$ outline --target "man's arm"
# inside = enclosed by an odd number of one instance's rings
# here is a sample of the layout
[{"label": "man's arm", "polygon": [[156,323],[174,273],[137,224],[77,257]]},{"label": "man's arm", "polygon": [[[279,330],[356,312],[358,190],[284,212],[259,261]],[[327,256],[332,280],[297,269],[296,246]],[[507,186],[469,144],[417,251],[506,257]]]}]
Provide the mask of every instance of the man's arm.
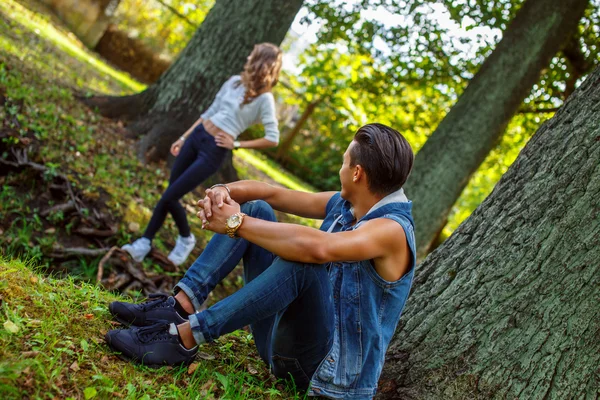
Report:
[{"label": "man's arm", "polygon": [[[367,221],[358,229],[344,232],[328,233],[309,227],[298,225],[272,222],[245,216],[242,224],[238,230],[237,235],[283,258],[293,261],[322,264],[327,262],[346,261],[375,260],[377,272],[385,279],[392,280],[399,279],[406,271],[410,263],[404,230],[397,222],[383,218]],[[225,233],[225,220],[231,215],[239,211],[239,204],[224,204],[220,209],[215,208],[207,228],[219,233]]]},{"label": "man's arm", "polygon": [[[230,198],[238,203],[242,203],[253,200],[264,200],[275,209],[284,212],[308,218],[312,218],[323,219],[326,214],[326,204],[336,192],[328,192],[312,193],[292,190],[274,186],[262,182],[245,180],[226,184],[230,192]],[[207,218],[211,216],[211,208],[213,204],[220,206],[228,202],[228,191],[223,187],[216,187],[206,191],[207,196],[198,202],[199,206],[204,208]]]},{"label": "man's arm", "polygon": [[250,217],[245,217],[244,222],[237,232],[238,236],[246,239],[266,249],[283,258],[293,261],[322,264],[327,262],[344,261],[356,261],[374,259],[384,257],[394,251],[393,247],[404,234],[402,227],[397,223],[388,219],[378,219],[366,222],[358,229],[354,230],[334,233],[327,233],[314,228],[293,224],[277,223]]}]

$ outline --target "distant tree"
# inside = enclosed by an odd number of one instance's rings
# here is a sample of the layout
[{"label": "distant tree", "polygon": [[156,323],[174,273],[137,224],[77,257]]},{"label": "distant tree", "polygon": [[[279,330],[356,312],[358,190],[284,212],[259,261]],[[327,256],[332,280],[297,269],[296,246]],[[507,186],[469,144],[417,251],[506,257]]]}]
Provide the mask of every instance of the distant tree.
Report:
[{"label": "distant tree", "polygon": [[402,399],[597,399],[600,386],[598,367],[600,363],[600,289],[600,69],[596,69],[573,94],[551,120],[543,124],[496,186],[492,193],[454,233],[418,267],[413,290],[389,350],[379,389],[379,398]]},{"label": "distant tree", "polygon": [[420,254],[425,254],[446,223],[448,214],[472,175],[476,171],[492,148],[497,144],[507,125],[537,81],[543,69],[547,67],[551,59],[575,33],[579,22],[588,4],[588,0],[527,0],[520,9],[514,20],[507,28],[500,42],[481,67],[457,102],[417,154],[412,174],[405,187],[408,194],[414,201],[414,214],[417,240]]},{"label": "distant tree", "polygon": [[[311,12],[305,19],[321,24],[317,45],[308,49],[311,55],[298,65],[313,72],[306,77],[313,77],[316,86],[323,80],[313,67],[313,58],[328,51],[331,42],[346,50],[350,57],[371,56],[376,75],[378,91],[366,101],[361,97],[375,85],[364,86],[369,74],[357,82],[333,80],[330,85],[321,85],[319,90],[352,99],[344,109],[349,115],[335,115],[334,108],[326,108],[327,102],[322,102],[307,121],[305,131],[295,139],[293,151],[286,154],[304,169],[307,165],[302,159],[316,159],[334,145],[341,148],[349,140],[356,124],[365,120],[385,120],[406,135],[418,151],[434,130],[498,43],[523,5],[524,0],[498,0],[485,2],[464,0],[421,0],[391,1],[365,0],[340,5],[327,0],[306,0]],[[597,41],[600,23],[600,0],[590,0],[583,17],[570,37],[542,69],[538,79],[531,86],[507,128],[502,130],[490,151],[484,155],[485,161],[473,175],[466,178],[469,183],[452,209],[449,226],[444,235],[456,227],[485,197],[541,123],[552,115],[576,85],[600,60],[600,48]],[[331,164],[322,175],[310,164],[312,174],[305,176],[321,188],[324,177],[335,176],[335,165]],[[442,14],[467,31],[468,35],[455,33],[448,24],[440,24],[437,18]],[[327,179],[327,189],[334,189],[335,180]],[[428,223],[417,223],[417,234]],[[420,252],[429,248],[429,239],[419,241],[426,244]],[[362,102],[374,106],[376,111],[372,112]],[[331,75],[330,69],[322,68],[322,73]],[[390,100],[382,101],[389,93],[394,97]],[[303,80],[301,88],[312,86]],[[361,94],[352,96],[354,87]]]}]

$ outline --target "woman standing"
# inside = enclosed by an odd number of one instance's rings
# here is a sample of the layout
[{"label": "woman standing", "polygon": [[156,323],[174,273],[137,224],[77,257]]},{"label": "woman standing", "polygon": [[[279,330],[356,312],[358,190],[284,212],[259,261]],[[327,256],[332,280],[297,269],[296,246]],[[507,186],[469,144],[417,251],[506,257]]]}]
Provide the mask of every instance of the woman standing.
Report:
[{"label": "woman standing", "polygon": [[[174,248],[167,258],[176,265],[183,264],[195,246],[196,240],[189,227],[185,210],[179,201],[185,194],[191,191],[218,170],[228,151],[239,148],[265,148],[277,146],[279,139],[278,123],[276,118],[274,97],[271,92],[278,80],[282,62],[282,52],[276,45],[264,43],[255,46],[252,52],[248,57],[242,73],[232,77],[223,84],[210,107],[199,118],[171,147],[171,152],[176,158],[172,168],[168,187],[155,207],[151,220],[142,237],[133,242],[122,247],[136,261],[141,262],[150,251],[152,240],[166,218],[167,212],[171,213],[180,232]],[[265,133],[264,138],[241,142],[237,140],[238,136],[250,126],[256,123],[262,123]]]}]

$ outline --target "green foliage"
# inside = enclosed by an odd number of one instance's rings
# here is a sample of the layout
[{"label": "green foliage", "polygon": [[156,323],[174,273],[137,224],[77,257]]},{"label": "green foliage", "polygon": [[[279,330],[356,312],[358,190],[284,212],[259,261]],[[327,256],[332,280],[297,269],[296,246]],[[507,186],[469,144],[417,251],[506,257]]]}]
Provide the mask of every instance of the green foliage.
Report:
[{"label": "green foliage", "polygon": [[[338,189],[337,173],[342,152],[350,141],[356,129],[367,122],[381,122],[392,126],[405,135],[417,152],[443,118],[500,39],[502,34],[522,4],[523,0],[478,2],[462,0],[446,0],[442,2],[430,0],[389,1],[367,0],[352,2],[346,1],[312,0],[307,3],[310,12],[304,19],[304,24],[319,24],[318,40],[301,55],[298,66],[299,74],[287,77],[294,93],[302,95],[301,101],[292,97],[287,89],[278,89],[282,98],[302,110],[317,98],[321,101],[282,161],[289,170],[321,189]],[[597,44],[600,22],[600,1],[592,0],[579,26],[579,31],[569,48],[581,57],[566,57],[563,51],[554,58],[522,106],[522,112],[511,123],[504,137],[475,175],[454,208],[446,234],[456,228],[487,195],[543,120],[552,115],[542,110],[555,110],[590,69],[600,61],[600,49]],[[451,22],[465,31],[477,33],[458,35],[452,28]],[[437,18],[444,14],[450,23],[441,24]]]},{"label": "green foliage", "polygon": [[[141,0],[122,0],[118,7],[114,16],[114,20],[118,28],[123,31],[128,32],[129,36],[140,39],[157,53],[163,53],[171,57],[175,56],[183,49],[203,20],[214,3],[214,0],[199,0],[195,1],[183,0],[153,0],[149,1]],[[148,21],[155,21],[150,25]]]},{"label": "green foliage", "polygon": [[[312,0],[307,4],[313,14],[305,19],[307,23],[317,22],[323,25],[318,34],[320,47],[342,43],[351,54],[363,53],[372,55],[378,61],[389,80],[396,83],[411,82],[421,85],[444,85],[446,90],[456,98],[501,38],[502,33],[516,14],[523,0],[499,0],[483,2],[475,2],[464,0],[446,0],[441,2],[433,0],[386,1],[374,0],[361,0],[350,5],[347,1]],[[546,106],[556,106],[563,102],[564,85],[574,73],[573,61],[562,53],[554,59],[541,78],[539,87],[533,90],[529,101]],[[579,31],[575,38],[575,47],[579,47],[582,57],[589,65],[583,74],[589,72],[589,68],[600,60],[600,49],[597,44],[600,23],[599,0],[591,0],[579,27]],[[449,24],[441,24],[436,18],[445,13],[451,22],[467,31],[477,28],[478,34],[457,36]],[[494,33],[484,37],[483,32]]]}]

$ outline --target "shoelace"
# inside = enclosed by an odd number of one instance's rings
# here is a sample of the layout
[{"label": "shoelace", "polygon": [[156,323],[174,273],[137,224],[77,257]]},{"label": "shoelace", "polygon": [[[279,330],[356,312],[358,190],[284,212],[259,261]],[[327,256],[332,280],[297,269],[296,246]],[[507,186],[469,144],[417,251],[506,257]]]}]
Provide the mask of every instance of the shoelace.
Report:
[{"label": "shoelace", "polygon": [[145,327],[139,328],[137,332],[138,338],[142,343],[149,343],[147,342],[162,340],[170,338],[174,335],[169,334],[169,323],[158,323],[153,325]]},{"label": "shoelace", "polygon": [[140,305],[143,311],[147,311],[153,308],[159,307],[160,305],[166,301],[169,297],[168,295],[160,293],[155,293],[157,294],[151,294],[149,295],[149,299],[156,299],[154,300],[150,300]]}]

